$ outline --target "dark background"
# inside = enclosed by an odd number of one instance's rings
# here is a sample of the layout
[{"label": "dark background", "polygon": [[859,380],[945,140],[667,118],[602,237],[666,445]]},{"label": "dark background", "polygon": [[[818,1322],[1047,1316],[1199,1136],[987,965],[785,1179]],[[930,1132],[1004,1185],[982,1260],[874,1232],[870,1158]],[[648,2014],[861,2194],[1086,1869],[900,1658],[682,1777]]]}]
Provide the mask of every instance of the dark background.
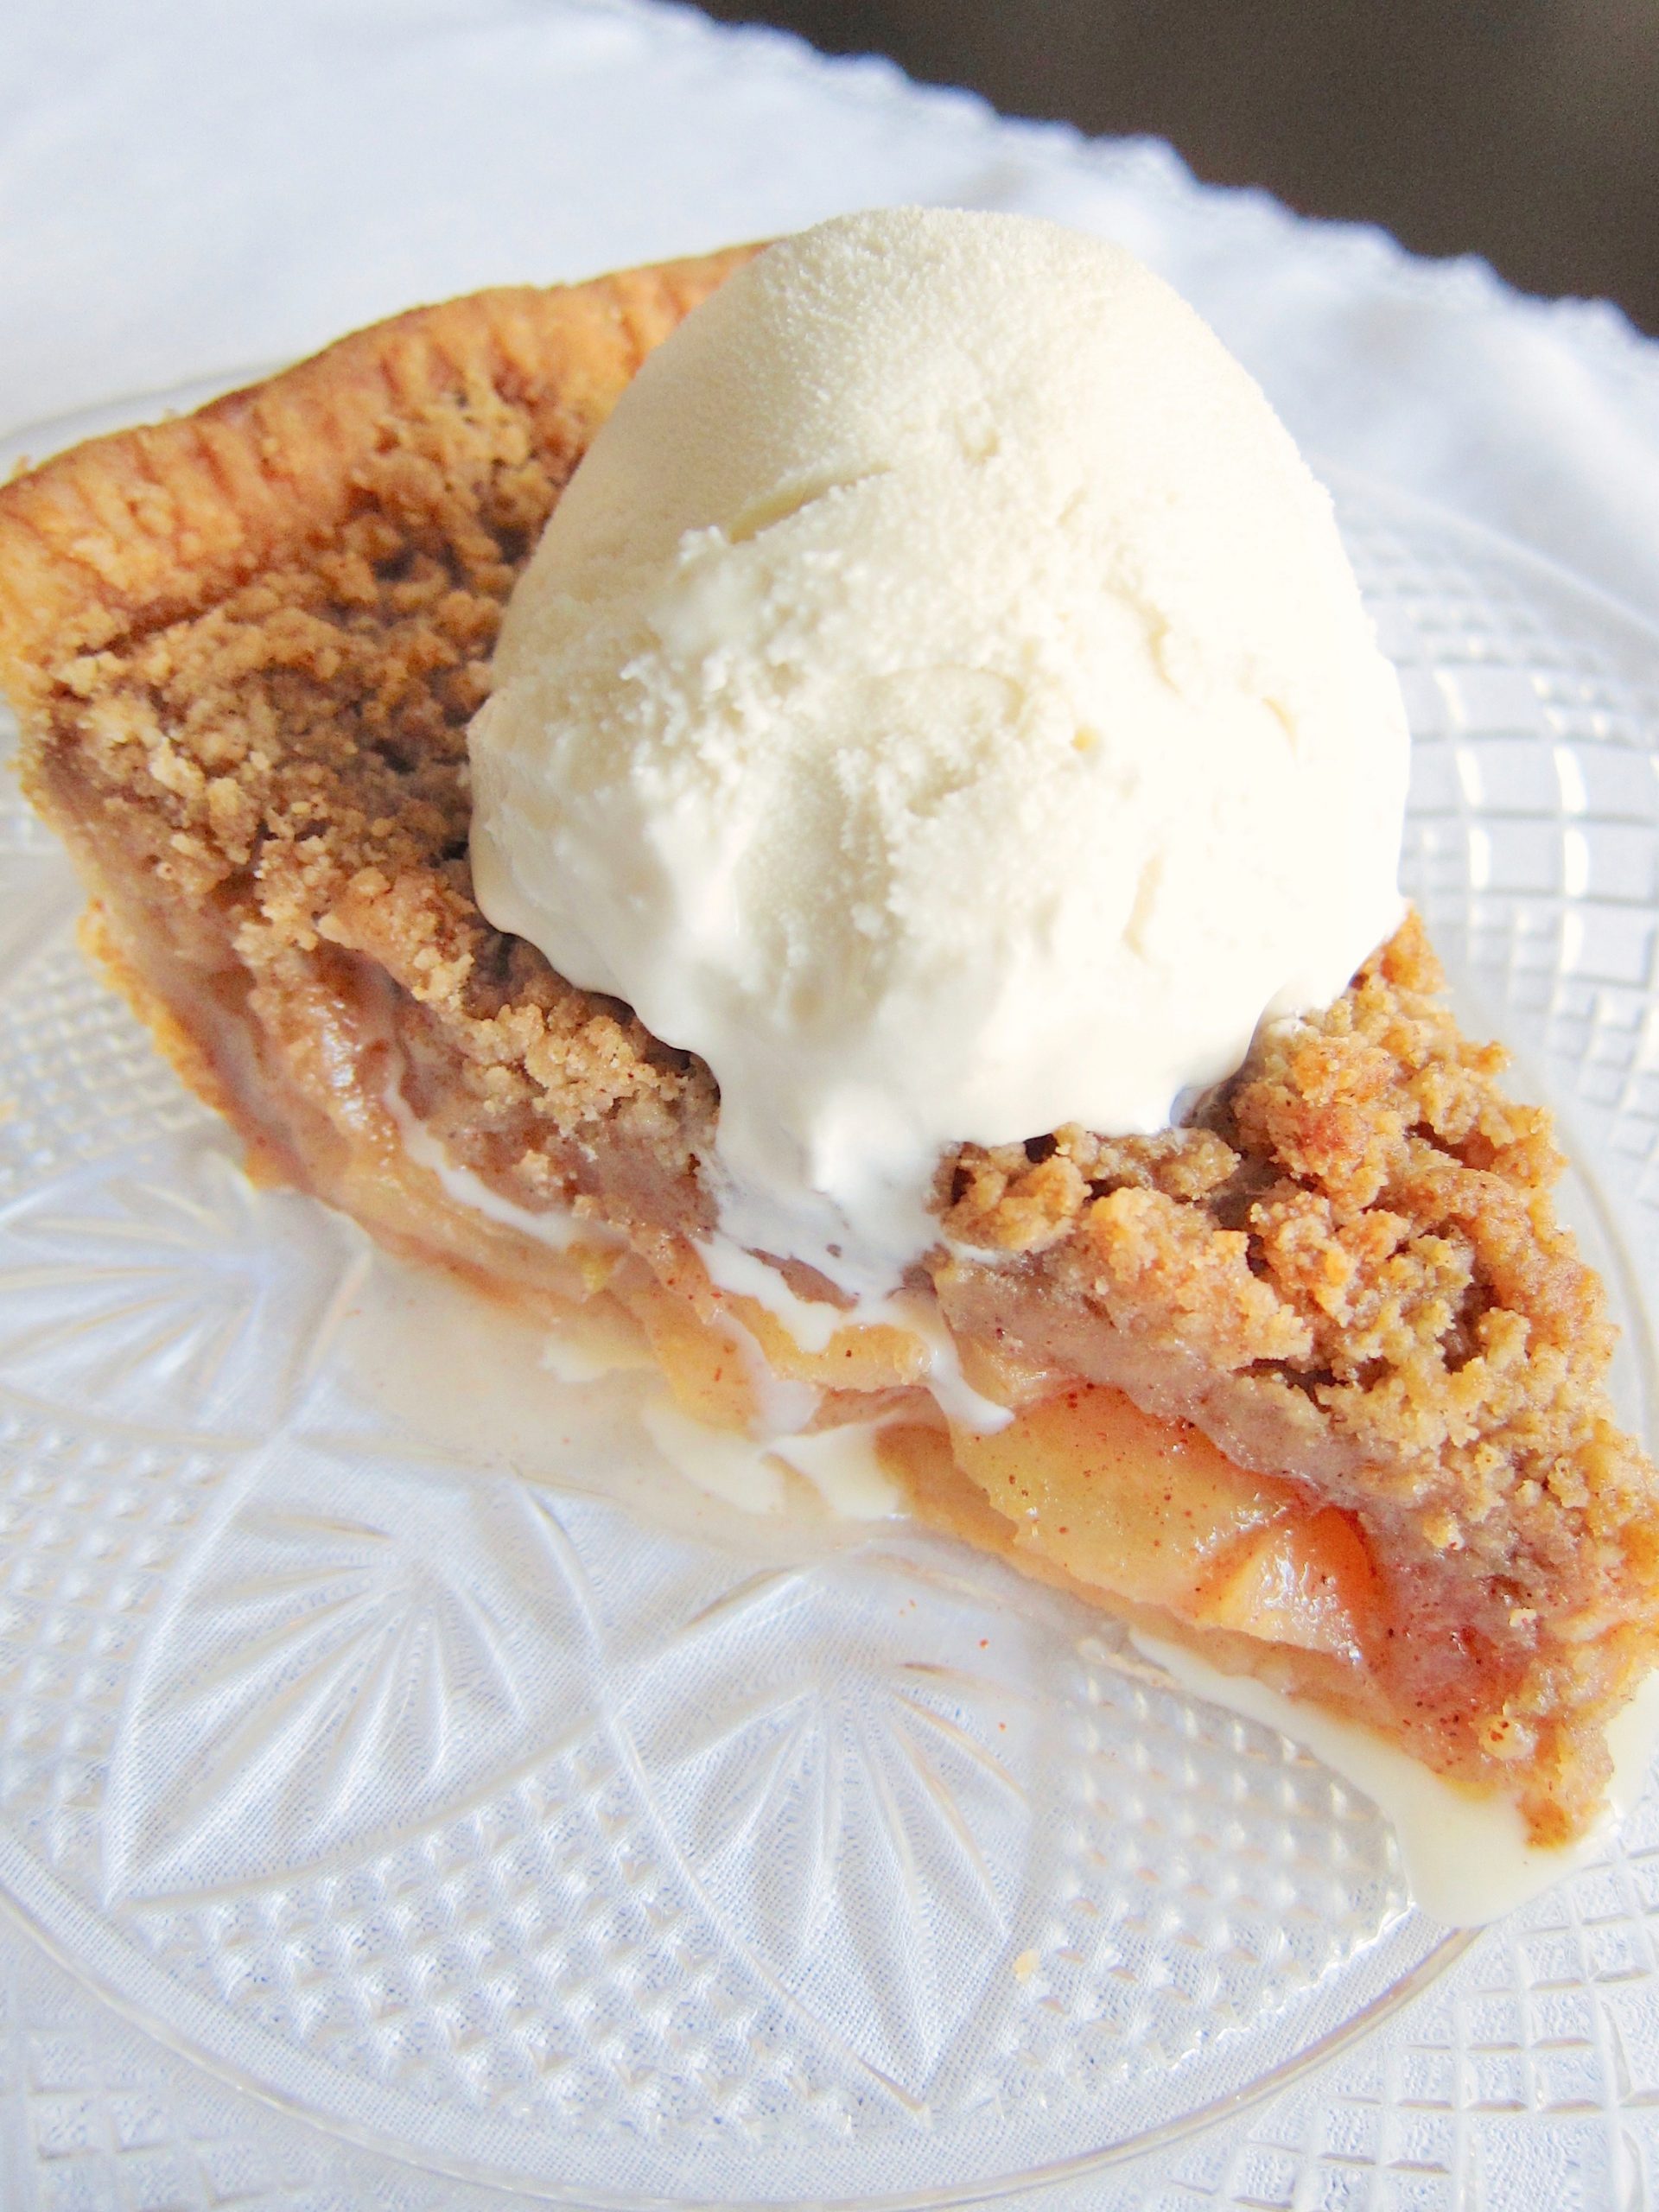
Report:
[{"label": "dark background", "polygon": [[884,52],[919,79],[973,87],[1006,112],[1071,121],[1090,133],[1149,133],[1168,139],[1203,179],[1264,186],[1305,213],[1376,221],[1422,254],[1480,253],[1528,291],[1611,296],[1643,327],[1659,335],[1659,0],[703,0],[708,13],[728,21],[763,21],[798,32],[828,52]]}]

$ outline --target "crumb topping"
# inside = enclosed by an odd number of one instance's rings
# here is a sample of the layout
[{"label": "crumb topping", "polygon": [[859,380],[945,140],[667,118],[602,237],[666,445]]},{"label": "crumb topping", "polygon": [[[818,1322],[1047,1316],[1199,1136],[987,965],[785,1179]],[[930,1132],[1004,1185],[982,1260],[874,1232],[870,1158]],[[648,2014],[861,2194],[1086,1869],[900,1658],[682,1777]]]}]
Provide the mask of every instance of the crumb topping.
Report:
[{"label": "crumb topping", "polygon": [[[531,946],[492,930],[470,897],[467,723],[487,692],[489,655],[513,581],[588,440],[646,349],[724,270],[718,262],[667,272],[644,302],[625,298],[601,328],[612,358],[595,362],[593,330],[582,330],[591,390],[577,411],[525,380],[487,315],[450,331],[427,391],[387,397],[340,458],[340,507],[325,532],[299,531],[250,579],[171,619],[138,620],[110,637],[108,613],[64,622],[60,644],[98,643],[50,657],[45,742],[31,746],[24,774],[50,813],[54,772],[71,759],[102,820],[173,896],[217,914],[245,972],[278,995],[327,946],[372,964],[404,994],[403,1020],[426,1031],[422,1066],[449,1065],[454,1096],[431,1104],[495,1173],[525,1175],[543,1201],[570,1193],[586,1157],[620,1133],[633,1153],[656,1155],[652,1190],[685,1185],[712,1127],[715,1094],[706,1071],[652,1038],[624,1007],[571,988]],[[75,483],[52,488],[48,467],[0,520],[0,549],[33,551],[26,530],[59,562],[93,556],[105,593],[122,586],[119,537],[92,543],[63,512]],[[130,587],[165,609],[183,578],[156,579],[152,543],[130,554]],[[193,532],[176,531],[175,566],[188,575]],[[429,314],[441,319],[491,302],[484,298]]]},{"label": "crumb topping", "polygon": [[1612,1341],[1599,1284],[1554,1218],[1548,1194],[1562,1167],[1546,1111],[1516,1103],[1501,1089],[1502,1048],[1465,1039],[1444,1003],[1444,976],[1414,915],[1329,1009],[1268,1031],[1243,1071],[1208,1101],[1196,1125],[1146,1138],[1106,1140],[1073,1128],[1024,1147],[966,1148],[954,1166],[944,1227],[962,1245],[1046,1260],[1047,1274],[1084,1292],[1121,1327],[1196,1342],[1218,1367],[1261,1377],[1264,1367],[1306,1395],[1369,1457],[1402,1465],[1459,1470],[1462,1516],[1477,1522],[1495,1506],[1497,1462],[1524,1450],[1544,1471],[1589,1435]]},{"label": "crumb topping", "polygon": [[[1541,1835],[1561,1832],[1562,1806],[1593,1799],[1605,1758],[1575,1722],[1651,1659],[1659,1611],[1659,1483],[1647,1458],[1613,1423],[1604,1383],[1613,1339],[1600,1284],[1554,1216],[1549,1193],[1563,1166],[1545,1110],[1516,1102],[1499,1085],[1505,1054],[1464,1038],[1443,1001],[1443,975],[1414,915],[1329,1009],[1265,1034],[1243,1071],[1208,1100],[1193,1127],[1123,1141],[1070,1128],[1027,1146],[966,1149],[951,1167],[944,1225],[958,1245],[1001,1258],[1046,1305],[1104,1322],[1147,1377],[1201,1363],[1238,1456],[1263,1437],[1262,1463],[1319,1461],[1324,1494],[1359,1515],[1380,1562],[1446,1643],[1389,1655],[1401,1710],[1449,1735],[1471,1727],[1487,1758],[1535,1760],[1539,1776],[1525,1801]],[[1484,1677],[1497,1713],[1471,1715],[1469,1669]]]}]

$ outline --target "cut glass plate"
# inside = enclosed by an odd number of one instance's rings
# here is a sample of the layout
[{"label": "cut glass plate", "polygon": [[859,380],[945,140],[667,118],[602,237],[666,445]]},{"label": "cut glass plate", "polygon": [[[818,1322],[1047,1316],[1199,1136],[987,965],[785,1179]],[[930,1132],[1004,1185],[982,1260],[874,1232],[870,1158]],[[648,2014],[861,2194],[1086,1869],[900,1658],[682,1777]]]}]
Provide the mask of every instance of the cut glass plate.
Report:
[{"label": "cut glass plate", "polygon": [[[1525,2133],[1555,2098],[1613,2158],[1659,2084],[1659,1808],[1647,1800],[1604,1861],[1479,1944],[1480,2000],[1457,1999],[1427,2069],[1400,2060],[1471,1947],[1409,1908],[1391,1834],[1365,1799],[1270,1731],[1186,1698],[1132,1653],[1110,1620],[911,1528],[746,1516],[655,1468],[633,1420],[641,1379],[559,1380],[529,1331],[378,1259],[356,1229],[305,1200],[249,1186],[226,1132],[187,1096],[73,949],[74,885],[54,846],[10,790],[0,810],[0,1882],[14,1915],[99,2007],[315,2143],[518,2201],[950,2204],[1068,2183],[1097,2203],[1147,2202],[1194,2171],[1214,2204],[1248,2201],[1243,2167],[1212,2160],[1274,2097],[1377,2060],[1375,2093],[1313,2094],[1290,2176],[1464,2175],[1476,2122]],[[1404,877],[1450,969],[1465,1025],[1512,1047],[1519,1087],[1554,1107],[1573,1162],[1567,1203],[1621,1320],[1620,1412],[1654,1434],[1655,1129],[1659,1107],[1659,635],[1536,558],[1373,487],[1338,485],[1344,534],[1407,695],[1416,747]],[[17,442],[39,451],[143,410],[115,409]],[[115,2123],[73,2155],[120,2170]]]}]

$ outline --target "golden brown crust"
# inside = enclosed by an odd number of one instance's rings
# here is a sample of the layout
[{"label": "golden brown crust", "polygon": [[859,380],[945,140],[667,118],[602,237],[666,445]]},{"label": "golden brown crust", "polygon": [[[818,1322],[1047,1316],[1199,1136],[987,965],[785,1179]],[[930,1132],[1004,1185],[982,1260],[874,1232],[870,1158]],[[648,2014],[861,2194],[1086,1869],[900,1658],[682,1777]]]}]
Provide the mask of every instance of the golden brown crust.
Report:
[{"label": "golden brown crust", "polygon": [[358,502],[359,464],[384,444],[389,425],[429,415],[462,391],[488,386],[515,411],[538,452],[579,454],[645,353],[753,249],[737,249],[562,288],[504,288],[411,311],[348,337],[277,377],[221,398],[188,416],[86,442],[9,485],[0,495],[0,683],[22,706],[39,703],[65,662],[200,611],[302,543],[334,530]]},{"label": "golden brown crust", "polygon": [[[469,897],[465,726],[482,692],[504,600],[563,483],[645,353],[742,258],[742,251],[564,289],[494,292],[401,317],[188,419],[92,442],[0,491],[0,670],[26,723],[25,783],[106,899],[106,927],[134,966],[182,912],[194,916],[195,987],[237,1003],[296,1071],[315,1051],[297,1016],[327,975],[338,999],[356,969],[388,976],[406,1051],[445,1095],[439,1121],[468,1129],[474,1165],[518,1178],[537,1201],[610,1182],[613,1210],[652,1220],[696,1202],[686,1177],[692,1144],[714,1112],[709,1079],[614,1007],[569,989],[531,949],[490,931]],[[290,1151],[290,1171],[320,1189],[311,1136]],[[268,1151],[270,1137],[251,1098],[239,1118]],[[318,1067],[310,1084],[326,1120],[329,1074]]]},{"label": "golden brown crust", "polygon": [[[25,721],[25,780],[100,896],[105,954],[199,1089],[238,1124],[265,1166],[351,1208],[387,1237],[443,1250],[442,1208],[413,1202],[380,1093],[395,1064],[411,1106],[461,1162],[522,1207],[575,1202],[661,1253],[712,1218],[702,1178],[718,1104],[709,1071],[486,925],[470,896],[466,736],[508,589],[572,467],[643,355],[741,254],[554,290],[498,292],[404,316],[188,420],[94,442],[0,491],[0,672]],[[1469,1045],[1441,1005],[1433,958],[1412,921],[1324,1015],[1274,1033],[1191,1128],[1125,1141],[1068,1129],[1018,1147],[965,1147],[941,1170],[946,1251],[931,1264],[942,1305],[957,1331],[1197,1422],[1244,1465],[1292,1470],[1359,1517],[1401,1609],[1425,1630],[1395,1667],[1394,1694],[1440,1763],[1464,1771],[1522,1745],[1539,1834],[1577,1826],[1601,1787],[1598,1722],[1652,1654],[1659,1557],[1654,1471],[1611,1422],[1602,1383],[1611,1341],[1598,1286],[1549,1210],[1557,1161],[1545,1116],[1504,1096],[1497,1049]],[[535,1246],[502,1233],[501,1265],[533,1280]]]}]

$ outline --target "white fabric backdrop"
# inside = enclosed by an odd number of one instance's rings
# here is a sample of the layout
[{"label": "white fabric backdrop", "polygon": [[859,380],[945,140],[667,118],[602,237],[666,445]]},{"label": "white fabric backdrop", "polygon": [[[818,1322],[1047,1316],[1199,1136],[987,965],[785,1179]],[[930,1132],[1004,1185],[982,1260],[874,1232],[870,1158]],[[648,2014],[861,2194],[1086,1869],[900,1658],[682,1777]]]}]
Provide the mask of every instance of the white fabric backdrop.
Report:
[{"label": "white fabric backdrop", "polygon": [[1169,275],[1248,363],[1315,456],[1414,490],[1543,549],[1649,614],[1659,613],[1659,353],[1606,306],[1523,302],[1478,264],[1414,262],[1378,232],[1296,219],[1261,195],[1198,188],[1166,149],[1146,143],[1088,145],[1066,130],[1002,123],[967,96],[919,92],[884,64],[824,62],[772,34],[722,32],[690,10],[613,0],[10,0],[0,13],[0,431],[123,395],[283,359],[388,310],[493,282],[550,279],[790,228],[843,207],[912,198],[1032,209],[1120,237]]}]

